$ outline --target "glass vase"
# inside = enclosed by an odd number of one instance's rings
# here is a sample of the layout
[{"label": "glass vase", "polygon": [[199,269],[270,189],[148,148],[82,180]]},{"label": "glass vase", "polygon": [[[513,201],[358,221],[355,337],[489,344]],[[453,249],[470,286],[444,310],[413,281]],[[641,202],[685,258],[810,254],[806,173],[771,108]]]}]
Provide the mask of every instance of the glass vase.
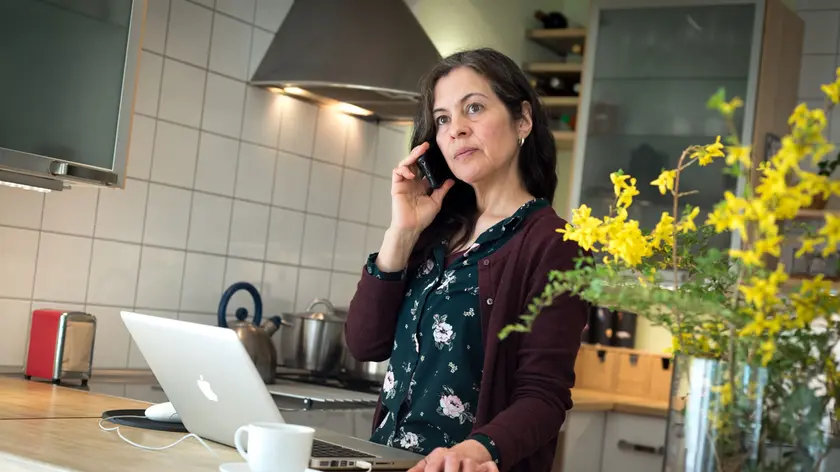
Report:
[{"label": "glass vase", "polygon": [[722,361],[697,357],[677,356],[672,379],[672,386],[666,438],[666,453],[663,472],[743,472],[760,470],[763,397],[767,382],[767,372],[764,368],[736,362],[732,365]]}]

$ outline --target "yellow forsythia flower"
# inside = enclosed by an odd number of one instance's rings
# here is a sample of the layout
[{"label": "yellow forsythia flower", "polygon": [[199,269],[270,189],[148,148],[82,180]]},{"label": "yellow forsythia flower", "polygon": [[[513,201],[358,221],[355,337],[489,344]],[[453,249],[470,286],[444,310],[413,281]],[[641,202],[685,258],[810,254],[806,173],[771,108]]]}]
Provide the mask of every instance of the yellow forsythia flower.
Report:
[{"label": "yellow forsythia flower", "polygon": [[660,192],[663,196],[667,191],[673,191],[674,187],[674,183],[676,175],[676,170],[665,170],[660,174],[658,178],[650,183],[651,185],[658,186]]}]

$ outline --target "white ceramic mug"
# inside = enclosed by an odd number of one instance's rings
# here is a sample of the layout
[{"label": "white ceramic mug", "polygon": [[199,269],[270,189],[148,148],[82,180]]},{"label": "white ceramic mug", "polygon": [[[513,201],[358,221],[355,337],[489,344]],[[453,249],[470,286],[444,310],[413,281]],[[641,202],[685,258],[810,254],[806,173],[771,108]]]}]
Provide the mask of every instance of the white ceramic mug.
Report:
[{"label": "white ceramic mug", "polygon": [[[251,424],[238,428],[234,436],[234,442],[237,450],[249,465],[250,472],[304,472],[308,467],[310,461],[315,429],[309,427],[282,423],[265,422]],[[247,434],[247,440],[243,445],[243,438]]]}]

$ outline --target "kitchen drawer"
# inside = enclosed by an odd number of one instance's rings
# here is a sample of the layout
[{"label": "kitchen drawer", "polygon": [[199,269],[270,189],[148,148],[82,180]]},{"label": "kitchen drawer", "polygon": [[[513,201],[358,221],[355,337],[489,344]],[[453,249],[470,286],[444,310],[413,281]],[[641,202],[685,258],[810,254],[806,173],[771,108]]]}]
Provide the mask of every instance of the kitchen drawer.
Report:
[{"label": "kitchen drawer", "polygon": [[609,412],[607,416],[603,444],[603,453],[600,472],[645,472],[660,471],[663,467],[666,433],[666,418],[661,418],[613,412]]}]

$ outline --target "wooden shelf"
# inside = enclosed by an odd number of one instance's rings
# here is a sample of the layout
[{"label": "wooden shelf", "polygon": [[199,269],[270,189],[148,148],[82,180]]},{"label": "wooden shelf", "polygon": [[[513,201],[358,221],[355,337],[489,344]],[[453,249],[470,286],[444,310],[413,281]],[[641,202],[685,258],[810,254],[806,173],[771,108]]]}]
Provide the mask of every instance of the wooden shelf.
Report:
[{"label": "wooden shelf", "polygon": [[796,216],[797,219],[813,219],[824,220],[827,214],[840,215],[840,211],[826,210],[800,209]]},{"label": "wooden shelf", "polygon": [[577,107],[581,98],[577,96],[546,96],[542,95],[540,99],[546,108],[560,108]]},{"label": "wooden shelf", "polygon": [[586,34],[586,30],[582,28],[565,28],[563,29],[531,29],[527,31],[526,37],[549,49],[562,55],[570,53],[573,46],[576,44],[584,45]]},{"label": "wooden shelf", "polygon": [[576,135],[575,131],[562,131],[556,130],[551,132],[555,138],[556,146],[557,150],[570,150],[573,148],[574,142]]},{"label": "wooden shelf", "polygon": [[573,75],[581,74],[582,70],[582,64],[578,63],[554,62],[534,62],[532,63],[527,63],[524,68],[524,71],[535,76]]}]

